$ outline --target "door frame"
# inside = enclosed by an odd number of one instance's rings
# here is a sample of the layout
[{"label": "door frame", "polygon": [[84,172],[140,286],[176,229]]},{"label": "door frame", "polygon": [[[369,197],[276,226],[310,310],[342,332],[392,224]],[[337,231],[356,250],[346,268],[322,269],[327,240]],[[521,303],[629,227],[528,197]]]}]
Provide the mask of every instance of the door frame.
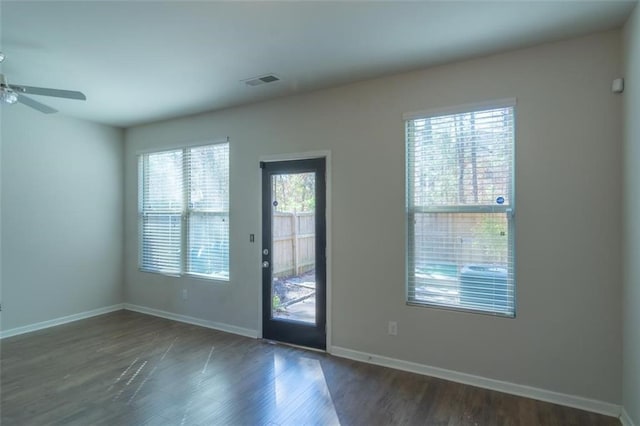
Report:
[{"label": "door frame", "polygon": [[324,158],[325,162],[325,190],[326,206],[325,217],[326,249],[325,249],[326,261],[326,352],[331,354],[332,350],[332,237],[332,208],[331,151],[325,150],[299,153],[280,154],[270,155],[261,155],[258,162],[255,166],[258,173],[258,187],[257,202],[260,207],[257,212],[258,216],[259,230],[257,234],[257,238],[255,250],[256,256],[256,268],[259,279],[259,285],[260,289],[258,293],[257,303],[258,307],[258,338],[262,338],[263,330],[263,313],[262,252],[263,243],[262,238],[263,223],[262,222],[262,170],[259,166],[259,162],[267,162],[289,161]]}]

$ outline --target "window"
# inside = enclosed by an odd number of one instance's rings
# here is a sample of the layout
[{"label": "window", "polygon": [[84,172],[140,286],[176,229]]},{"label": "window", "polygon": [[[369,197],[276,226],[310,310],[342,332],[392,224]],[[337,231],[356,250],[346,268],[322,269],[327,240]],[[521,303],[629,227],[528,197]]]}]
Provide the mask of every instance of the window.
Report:
[{"label": "window", "polygon": [[211,145],[145,154],[139,156],[139,213],[140,247],[139,265],[141,270],[171,275],[192,275],[222,280],[229,279],[229,143]]},{"label": "window", "polygon": [[406,114],[406,169],[407,259],[407,300],[409,304],[427,305],[481,312],[511,317],[515,316],[514,257],[514,114],[515,100],[505,100],[485,105],[467,106],[446,111]]}]

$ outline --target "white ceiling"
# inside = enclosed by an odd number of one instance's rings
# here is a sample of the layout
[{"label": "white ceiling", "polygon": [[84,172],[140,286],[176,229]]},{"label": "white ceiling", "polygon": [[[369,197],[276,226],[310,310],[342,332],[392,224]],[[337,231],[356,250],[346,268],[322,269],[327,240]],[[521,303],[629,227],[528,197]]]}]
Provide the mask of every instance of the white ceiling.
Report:
[{"label": "white ceiling", "polygon": [[[239,2],[175,1],[171,2],[59,1],[34,2],[1,0],[0,4],[1,24],[1,49],[8,56],[1,68],[11,83],[83,91],[87,96],[87,102],[33,96],[38,100],[72,116],[122,127],[238,105],[487,54],[618,27],[623,23],[637,1],[490,1],[336,2]],[[246,86],[241,80],[274,72],[282,81],[255,87]]]}]

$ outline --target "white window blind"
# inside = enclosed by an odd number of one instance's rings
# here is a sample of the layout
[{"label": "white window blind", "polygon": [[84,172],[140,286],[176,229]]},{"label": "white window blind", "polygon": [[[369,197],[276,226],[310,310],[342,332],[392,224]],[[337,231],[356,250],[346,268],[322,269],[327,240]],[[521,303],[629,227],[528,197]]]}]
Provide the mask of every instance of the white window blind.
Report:
[{"label": "white window blind", "polygon": [[140,252],[140,270],[173,275],[189,274],[218,279],[227,280],[229,276],[229,143],[211,145],[145,154],[139,156],[140,184],[139,192]]},{"label": "white window blind", "polygon": [[145,155],[140,157],[142,176],[142,204],[140,220],[142,229],[141,254],[141,267],[146,270],[170,274],[179,274],[181,270],[181,241],[182,217],[184,208],[183,185],[183,152],[179,150]]},{"label": "white window blind", "polygon": [[514,101],[503,101],[490,107],[468,106],[459,111],[433,114],[412,114],[406,119],[407,221],[408,228],[407,267],[407,299],[409,303],[476,311],[507,316],[515,316],[513,204],[514,196],[513,176],[514,124]]},{"label": "white window blind", "polygon": [[200,147],[189,150],[189,158],[187,163],[188,186],[189,190],[188,217],[188,248],[187,273],[206,275],[224,279],[228,278],[229,256],[229,218],[228,214],[229,206],[228,190],[229,186],[229,159],[228,143],[210,146]]}]

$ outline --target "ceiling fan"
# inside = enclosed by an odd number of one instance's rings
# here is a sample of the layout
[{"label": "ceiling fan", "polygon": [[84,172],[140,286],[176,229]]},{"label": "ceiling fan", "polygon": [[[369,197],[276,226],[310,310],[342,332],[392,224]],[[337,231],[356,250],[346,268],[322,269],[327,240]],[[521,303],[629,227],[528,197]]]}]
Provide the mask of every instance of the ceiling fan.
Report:
[{"label": "ceiling fan", "polygon": [[[14,104],[18,102],[44,113],[49,114],[57,112],[57,110],[26,96],[26,94],[56,97],[77,100],[86,100],[86,96],[82,92],[29,86],[9,84],[4,74],[0,73],[0,103],[7,104]],[[0,51],[0,63],[5,59],[5,55]]]}]

